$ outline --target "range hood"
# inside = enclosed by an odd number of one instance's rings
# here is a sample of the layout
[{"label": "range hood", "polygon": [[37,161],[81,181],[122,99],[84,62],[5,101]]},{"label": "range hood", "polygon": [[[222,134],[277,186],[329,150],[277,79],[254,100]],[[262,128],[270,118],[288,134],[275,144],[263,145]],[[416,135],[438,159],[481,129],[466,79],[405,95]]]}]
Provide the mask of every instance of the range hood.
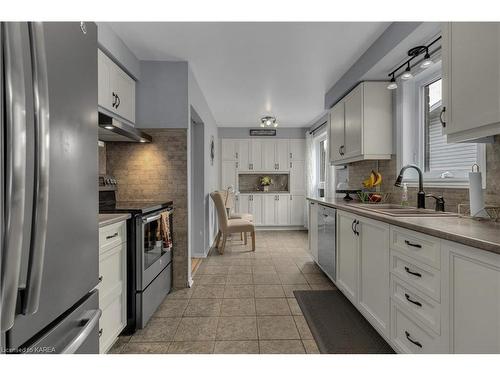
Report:
[{"label": "range hood", "polygon": [[138,142],[147,143],[152,142],[152,137],[148,134],[124,122],[100,112],[99,113],[99,117],[98,140],[106,142]]}]

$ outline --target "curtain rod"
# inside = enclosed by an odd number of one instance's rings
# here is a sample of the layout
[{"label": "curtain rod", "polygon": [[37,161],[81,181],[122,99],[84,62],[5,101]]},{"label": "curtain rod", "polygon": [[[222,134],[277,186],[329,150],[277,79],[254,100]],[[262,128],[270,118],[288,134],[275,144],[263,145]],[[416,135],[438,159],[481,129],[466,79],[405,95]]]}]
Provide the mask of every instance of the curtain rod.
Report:
[{"label": "curtain rod", "polygon": [[309,131],[309,134],[313,134],[314,133],[322,127],[327,124],[327,121],[324,122],[317,126],[313,129]]}]

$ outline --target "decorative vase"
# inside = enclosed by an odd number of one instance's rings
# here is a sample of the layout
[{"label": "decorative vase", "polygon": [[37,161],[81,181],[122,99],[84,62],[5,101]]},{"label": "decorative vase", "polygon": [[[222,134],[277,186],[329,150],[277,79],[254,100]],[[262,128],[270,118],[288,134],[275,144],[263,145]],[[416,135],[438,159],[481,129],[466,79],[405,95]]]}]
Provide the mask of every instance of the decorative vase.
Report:
[{"label": "decorative vase", "polygon": [[264,188],[264,192],[268,192],[269,191],[269,187],[270,186],[266,185],[262,188]]}]

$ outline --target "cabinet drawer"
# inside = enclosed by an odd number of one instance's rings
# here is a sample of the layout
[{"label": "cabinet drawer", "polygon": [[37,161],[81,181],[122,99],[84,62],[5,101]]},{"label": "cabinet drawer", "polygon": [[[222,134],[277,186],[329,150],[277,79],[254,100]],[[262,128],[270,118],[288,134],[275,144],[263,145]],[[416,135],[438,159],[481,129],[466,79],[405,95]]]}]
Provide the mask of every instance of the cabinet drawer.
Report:
[{"label": "cabinet drawer", "polygon": [[441,311],[440,304],[427,297],[423,294],[400,279],[393,275],[391,277],[391,297],[393,301],[399,304],[414,315],[414,317],[424,323],[437,334],[440,334],[440,325]]},{"label": "cabinet drawer", "polygon": [[99,233],[99,252],[102,253],[111,249],[125,242],[126,242],[126,221],[113,224],[100,228]]},{"label": "cabinet drawer", "polygon": [[100,256],[99,263],[99,276],[101,280],[98,285],[100,301],[104,301],[110,293],[114,292],[115,289],[121,290],[123,283],[126,283],[126,279],[124,273],[126,266],[124,263],[126,258],[126,244],[122,244]]},{"label": "cabinet drawer", "polygon": [[440,270],[440,240],[436,238],[416,232],[397,227],[391,226],[391,248],[400,251],[409,256],[433,267]]},{"label": "cabinet drawer", "polygon": [[413,319],[406,311],[402,309],[392,301],[391,305],[392,309],[392,330],[391,334],[393,342],[402,353],[427,354],[446,353],[445,340],[440,336],[433,333],[427,329],[420,323]]},{"label": "cabinet drawer", "polygon": [[100,336],[99,340],[101,353],[104,353],[108,351],[116,338],[126,325],[126,315],[124,307],[124,302],[122,299],[122,295],[118,295],[106,308],[102,309],[102,314],[99,322]]},{"label": "cabinet drawer", "polygon": [[440,302],[441,292],[441,281],[440,272],[405,255],[396,251],[391,250],[391,273],[406,282],[411,286]]}]

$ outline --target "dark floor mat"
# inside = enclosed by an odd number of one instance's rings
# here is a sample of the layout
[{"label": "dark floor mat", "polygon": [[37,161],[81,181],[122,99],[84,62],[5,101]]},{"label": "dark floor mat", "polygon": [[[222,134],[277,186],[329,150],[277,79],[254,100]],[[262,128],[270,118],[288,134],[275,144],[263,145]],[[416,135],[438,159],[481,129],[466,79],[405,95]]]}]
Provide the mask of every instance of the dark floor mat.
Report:
[{"label": "dark floor mat", "polygon": [[387,354],[395,352],[362,315],[340,291],[325,290],[327,291],[294,291],[294,294],[319,348],[320,352],[326,354]]}]

